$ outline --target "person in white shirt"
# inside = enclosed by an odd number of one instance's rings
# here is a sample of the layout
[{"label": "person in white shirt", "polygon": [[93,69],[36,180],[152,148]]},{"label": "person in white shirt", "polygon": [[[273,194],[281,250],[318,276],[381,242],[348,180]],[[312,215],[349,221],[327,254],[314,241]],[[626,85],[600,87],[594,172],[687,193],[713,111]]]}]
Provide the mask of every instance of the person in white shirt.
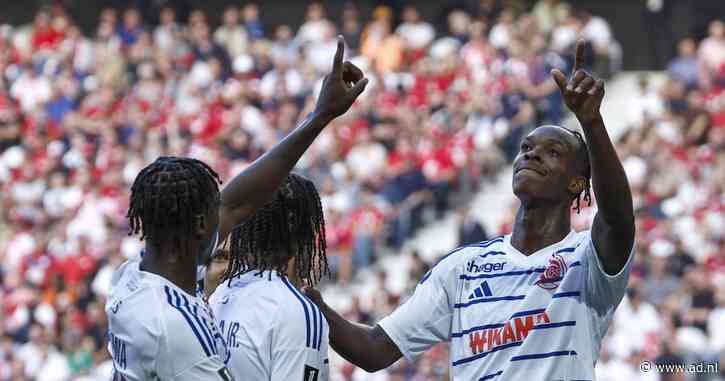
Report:
[{"label": "person in white shirt", "polygon": [[[579,133],[556,126],[540,126],[524,138],[514,163],[513,190],[521,202],[511,234],[457,249],[447,255],[422,278],[411,298],[373,328],[349,322],[326,305],[316,290],[309,288],[303,290],[321,309],[330,326],[330,345],[344,358],[368,371],[374,371],[387,367],[402,357],[413,360],[437,343],[447,341],[451,343],[450,374],[452,380],[593,380],[602,339],[624,294],[631,266],[635,228],[631,194],[624,171],[605,128],[599,109],[604,93],[604,83],[582,69],[584,41],[577,44],[574,74],[568,79],[558,69],[551,72],[567,104],[582,125],[586,141]],[[571,227],[571,207],[578,211],[582,200],[591,202],[589,191],[590,176],[598,205],[598,211],[590,231],[575,232]]]},{"label": "person in white shirt", "polygon": [[402,16],[403,21],[396,30],[396,33],[401,36],[408,49],[415,50],[423,49],[431,43],[435,37],[435,30],[432,25],[422,20],[417,9],[413,6],[406,6],[403,11]]},{"label": "person in white shirt", "polygon": [[[231,352],[229,367],[231,374],[237,379],[282,381],[287,380],[319,381],[328,379],[328,326],[319,308],[298,291],[303,284],[314,285],[327,270],[324,218],[319,195],[312,181],[292,173],[275,193],[272,200],[232,232],[230,242],[224,248],[230,258],[225,275],[226,280],[211,295],[210,304]],[[213,271],[209,272],[208,283],[215,281],[219,261],[215,258],[212,265]]]},{"label": "person in white shirt", "polygon": [[234,225],[245,219],[270,199],[303,153],[330,121],[346,112],[368,83],[360,70],[348,62],[342,62],[342,48],[344,41],[340,37],[332,71],[326,78],[314,111],[288,136],[237,176],[220,192],[218,188],[219,178],[209,166],[196,159],[175,157],[161,157],[142,170],[132,185],[129,213],[131,233],[140,233],[146,244],[141,257],[130,259],[115,272],[106,306],[108,320],[109,351],[113,357],[114,380],[232,380],[225,365],[229,358],[227,346],[206,302],[197,295],[197,280],[204,271],[197,271],[214,250],[219,237],[226,238]]}]

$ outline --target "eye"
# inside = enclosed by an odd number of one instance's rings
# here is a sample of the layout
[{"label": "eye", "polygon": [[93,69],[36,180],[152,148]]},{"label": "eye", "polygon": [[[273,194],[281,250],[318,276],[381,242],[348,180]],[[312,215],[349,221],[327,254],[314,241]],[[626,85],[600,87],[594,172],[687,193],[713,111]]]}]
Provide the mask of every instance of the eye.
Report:
[{"label": "eye", "polygon": [[549,151],[552,156],[557,158],[561,156],[559,152],[553,149],[552,149]]},{"label": "eye", "polygon": [[530,150],[531,148],[529,144],[527,143],[522,143],[521,146],[521,150],[522,152],[526,152]]}]

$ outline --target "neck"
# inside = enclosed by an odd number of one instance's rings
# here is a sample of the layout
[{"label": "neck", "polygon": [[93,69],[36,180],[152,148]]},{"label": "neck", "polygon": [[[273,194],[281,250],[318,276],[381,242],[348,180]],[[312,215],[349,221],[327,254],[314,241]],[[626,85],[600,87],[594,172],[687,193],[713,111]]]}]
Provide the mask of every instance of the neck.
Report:
[{"label": "neck", "polygon": [[534,207],[527,203],[523,203],[517,212],[511,237],[511,244],[518,250],[525,255],[529,255],[545,247],[560,241],[570,232],[571,227],[569,204],[568,202],[564,204],[538,205]]},{"label": "neck", "polygon": [[163,277],[175,285],[191,295],[196,295],[196,257],[191,255],[191,252],[184,253],[162,248],[160,250],[151,245],[147,243],[143,258],[140,265],[140,269]]},{"label": "neck", "polygon": [[291,258],[289,262],[287,268],[287,277],[292,284],[297,288],[299,289],[302,285],[302,279],[298,276],[296,268],[296,263],[295,258]]}]

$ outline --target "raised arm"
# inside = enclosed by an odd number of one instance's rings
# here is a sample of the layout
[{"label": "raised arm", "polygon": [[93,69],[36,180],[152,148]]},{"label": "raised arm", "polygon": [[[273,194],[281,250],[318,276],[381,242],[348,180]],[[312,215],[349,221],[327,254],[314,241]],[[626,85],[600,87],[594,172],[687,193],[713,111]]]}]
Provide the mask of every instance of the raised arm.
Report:
[{"label": "raised arm", "polygon": [[362,71],[349,62],[343,62],[344,48],[344,40],[340,35],[331,72],[326,76],[314,111],[308,115],[294,130],[274,147],[252,163],[249,167],[232,179],[221,192],[220,219],[219,227],[220,239],[224,239],[232,228],[267,202],[323,128],[335,118],[345,113],[365,88],[368,81],[363,75]]},{"label": "raised arm", "polygon": [[604,94],[604,81],[596,78],[582,69],[584,50],[584,43],[580,40],[577,44],[573,73],[568,80],[561,71],[554,69],[552,73],[568,107],[574,113],[582,127],[587,142],[592,179],[592,185],[598,207],[592,228],[592,239],[605,271],[611,275],[618,273],[626,264],[634,241],[635,227],[632,198],[626,175],[605,127],[600,111],[600,107]]},{"label": "raised arm", "polygon": [[374,372],[386,368],[403,356],[398,348],[379,325],[373,327],[348,321],[325,303],[317,290],[307,287],[302,290],[310,299],[318,305],[327,320],[330,330],[329,342],[333,349],[345,359],[368,372]]}]

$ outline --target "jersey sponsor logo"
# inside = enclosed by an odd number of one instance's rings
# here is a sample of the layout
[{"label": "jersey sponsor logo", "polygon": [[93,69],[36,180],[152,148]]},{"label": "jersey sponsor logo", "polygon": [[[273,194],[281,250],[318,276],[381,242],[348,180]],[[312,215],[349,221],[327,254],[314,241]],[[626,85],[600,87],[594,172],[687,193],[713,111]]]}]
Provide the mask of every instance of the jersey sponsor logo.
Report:
[{"label": "jersey sponsor logo", "polygon": [[469,333],[468,337],[470,350],[474,355],[479,353],[488,352],[497,347],[514,343],[522,342],[527,337],[529,332],[538,324],[546,323],[550,323],[550,318],[545,311],[534,315],[522,316],[516,317],[507,321],[501,326],[493,327],[478,331]]},{"label": "jersey sponsor logo", "polygon": [[568,268],[566,261],[560,254],[554,254],[550,259],[548,265],[535,283],[535,285],[547,290],[553,290],[558,288],[560,282],[563,278]]},{"label": "jersey sponsor logo", "polygon": [[474,261],[469,261],[467,265],[467,273],[486,273],[502,271],[506,263],[507,262],[489,262],[477,265]]},{"label": "jersey sponsor logo", "polygon": [[317,368],[312,367],[308,365],[305,365],[304,376],[303,381],[318,381],[319,371]]}]

